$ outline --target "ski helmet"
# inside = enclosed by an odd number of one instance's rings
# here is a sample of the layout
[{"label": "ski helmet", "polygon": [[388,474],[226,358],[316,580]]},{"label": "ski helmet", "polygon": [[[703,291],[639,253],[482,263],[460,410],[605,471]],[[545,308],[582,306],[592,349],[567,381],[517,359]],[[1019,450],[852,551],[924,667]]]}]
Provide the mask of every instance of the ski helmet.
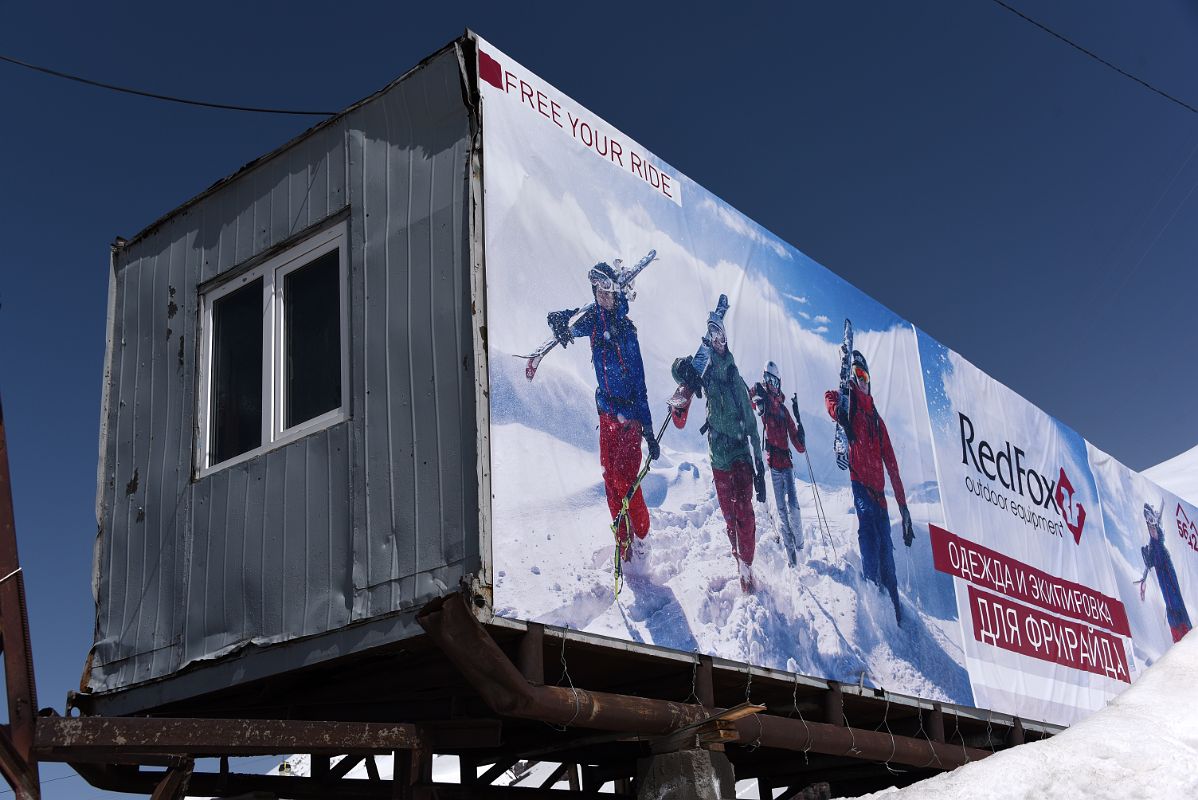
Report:
[{"label": "ski helmet", "polygon": [[767,384],[779,389],[781,385],[779,374],[779,370],[775,362],[768,361],[763,372],[763,379]]},{"label": "ski helmet", "polygon": [[1149,504],[1145,503],[1143,507],[1143,512],[1147,525],[1151,528],[1157,528],[1160,524],[1160,513]]},{"label": "ski helmet", "polygon": [[619,274],[615,269],[605,262],[599,262],[588,271],[588,278],[594,291],[618,292],[619,288]]},{"label": "ski helmet", "polygon": [[[867,361],[860,351],[854,350],[852,353],[852,375],[868,383],[870,373]],[[858,370],[864,373],[864,375],[859,375]]]},{"label": "ski helmet", "polygon": [[727,335],[722,319],[713,313],[709,315],[707,326],[707,338],[711,341],[719,340],[727,345]]}]

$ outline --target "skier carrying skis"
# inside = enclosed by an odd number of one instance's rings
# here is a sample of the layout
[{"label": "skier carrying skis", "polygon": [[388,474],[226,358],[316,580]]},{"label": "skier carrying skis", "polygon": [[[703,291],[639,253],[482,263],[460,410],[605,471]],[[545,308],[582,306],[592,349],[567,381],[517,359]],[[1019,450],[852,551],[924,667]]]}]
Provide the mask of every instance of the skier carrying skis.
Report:
[{"label": "skier carrying skis", "polygon": [[1147,577],[1150,570],[1155,568],[1158,585],[1160,586],[1166,609],[1166,617],[1174,643],[1179,641],[1191,630],[1191,623],[1183,600],[1177,575],[1170,556],[1165,546],[1159,512],[1146,503],[1143,511],[1149,534],[1149,543],[1141,548],[1145,569],[1140,582],[1140,598],[1142,602],[1145,598]]},{"label": "skier carrying skis", "polygon": [[792,443],[798,453],[805,453],[805,434],[800,422],[796,423],[786,406],[777,365],[770,360],[763,371],[763,380],[753,386],[754,405],[762,419],[764,427],[766,455],[781,528],[781,533],[790,566],[797,567],[797,553],[803,546],[801,513],[797,501],[790,448]]},{"label": "skier carrying skis", "polygon": [[691,356],[675,359],[672,368],[673,379],[693,390],[697,397],[706,393],[707,420],[700,431],[707,434],[717,498],[725,520],[733,556],[737,559],[741,588],[746,594],[754,591],[752,568],[755,550],[755,518],[752,502],[754,489],[759,502],[765,502],[764,473],[756,424],[747,386],[741,376],[729,348],[722,318],[713,312],[708,319],[707,341],[711,347],[711,360],[706,370],[700,374]]},{"label": "skier carrying skis", "polygon": [[[594,309],[570,326],[570,319],[579,309],[569,309],[551,312],[546,319],[557,342],[564,348],[578,337],[589,337],[592,361],[597,382],[595,398],[599,419],[600,458],[609,510],[614,521],[620,513],[625,495],[636,479],[641,465],[641,438],[646,441],[650,461],[660,457],[660,447],[654,433],[636,327],[628,316],[629,298],[621,289],[619,272],[607,263],[600,262],[590,269],[588,275],[595,301]],[[617,543],[624,561],[645,558],[644,539],[650,530],[650,517],[639,487],[630,500],[626,517],[635,536],[629,541],[627,523],[617,531]]]},{"label": "skier carrying skis", "polygon": [[901,622],[897,580],[885,491],[885,470],[888,474],[901,516],[904,544],[910,548],[915,536],[896,459],[886,426],[878,412],[870,391],[870,378],[868,364],[860,352],[854,349],[851,354],[851,370],[846,390],[851,393],[846,414],[838,390],[825,392],[825,402],[829,415],[841,425],[847,435],[849,468],[855,508],[859,524],[858,537],[864,578],[888,590],[895,608],[896,621]]}]

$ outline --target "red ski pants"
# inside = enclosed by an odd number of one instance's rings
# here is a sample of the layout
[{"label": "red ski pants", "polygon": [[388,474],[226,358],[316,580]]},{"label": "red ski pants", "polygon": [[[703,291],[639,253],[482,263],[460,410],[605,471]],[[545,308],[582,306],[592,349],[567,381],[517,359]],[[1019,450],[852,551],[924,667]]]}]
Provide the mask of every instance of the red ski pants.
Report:
[{"label": "red ski pants", "polygon": [[[623,500],[629,488],[635,481],[640,470],[642,454],[641,450],[642,424],[634,420],[622,422],[612,415],[600,414],[600,458],[610,513],[614,521],[621,510]],[[650,525],[649,514],[639,486],[629,503],[628,518],[637,537],[643,539],[648,534]],[[625,539],[627,527],[622,524],[618,534],[620,542]]]},{"label": "red ski pants", "polygon": [[731,470],[712,469],[718,501],[727,525],[727,533],[734,552],[741,561],[748,565],[752,564],[755,552],[755,518],[752,505],[753,489],[753,469],[745,460],[733,463]]}]

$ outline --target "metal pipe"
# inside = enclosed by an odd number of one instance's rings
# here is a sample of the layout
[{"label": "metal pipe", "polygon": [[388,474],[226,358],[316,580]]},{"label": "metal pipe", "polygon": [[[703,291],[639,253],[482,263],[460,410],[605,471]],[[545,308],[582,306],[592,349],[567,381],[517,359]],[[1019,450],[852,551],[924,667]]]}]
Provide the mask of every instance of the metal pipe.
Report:
[{"label": "metal pipe", "polygon": [[[531,685],[477,620],[461,595],[457,593],[431,601],[416,616],[421,626],[495,713],[504,716],[544,721],[552,724],[660,736],[708,718],[714,710],[698,705],[564,687]],[[989,751],[948,745],[921,739],[758,713],[736,722],[741,742],[795,751],[807,751],[928,768],[948,769],[991,755]]]}]

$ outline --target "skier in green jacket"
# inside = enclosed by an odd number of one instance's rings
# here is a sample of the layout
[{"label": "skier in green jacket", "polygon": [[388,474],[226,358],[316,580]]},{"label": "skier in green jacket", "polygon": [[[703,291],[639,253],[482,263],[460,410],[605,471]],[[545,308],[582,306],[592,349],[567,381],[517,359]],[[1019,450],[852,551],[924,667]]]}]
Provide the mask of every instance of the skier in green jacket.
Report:
[{"label": "skier in green jacket", "polygon": [[696,395],[706,394],[707,420],[701,430],[707,434],[716,493],[726,524],[733,555],[737,561],[742,590],[749,594],[755,590],[751,568],[755,551],[755,519],[752,501],[754,489],[759,502],[765,502],[764,471],[759,437],[748,388],[740,374],[728,345],[723,321],[712,314],[708,321],[707,341],[711,347],[711,360],[703,374],[699,374],[690,356],[675,360],[672,369],[674,380],[693,389]]}]

